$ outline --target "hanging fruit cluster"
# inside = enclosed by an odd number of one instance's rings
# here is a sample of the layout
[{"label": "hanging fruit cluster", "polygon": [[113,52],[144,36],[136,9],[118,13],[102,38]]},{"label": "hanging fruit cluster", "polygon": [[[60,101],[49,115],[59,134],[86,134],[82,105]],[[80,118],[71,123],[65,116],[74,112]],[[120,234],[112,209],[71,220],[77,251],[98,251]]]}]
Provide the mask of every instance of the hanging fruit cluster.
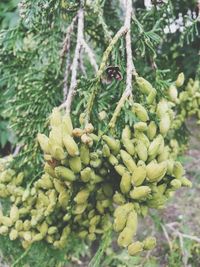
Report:
[{"label": "hanging fruit cluster", "polygon": [[127,248],[130,255],[134,255],[143,250],[151,249],[156,245],[155,237],[148,237],[142,241],[137,241],[136,236],[138,221],[138,216],[145,216],[150,208],[160,209],[164,207],[167,200],[174,195],[174,192],[182,186],[191,186],[191,182],[186,178],[184,169],[180,162],[176,160],[179,150],[179,144],[175,138],[169,139],[168,135],[174,128],[179,126],[180,114],[174,112],[175,104],[181,107],[181,113],[187,105],[186,114],[199,113],[199,95],[197,82],[190,81],[186,90],[178,94],[176,89],[184,83],[184,77],[182,73],[170,88],[168,97],[157,100],[156,91],[148,81],[141,77],[137,77],[138,89],[145,99],[145,105],[138,103],[133,103],[130,110],[138,120],[132,126],[126,125],[117,139],[115,135],[109,131],[103,134],[96,132],[92,124],[88,123],[83,128],[73,128],[70,115],[55,108],[50,116],[50,133],[48,137],[43,134],[38,133],[38,141],[44,153],[44,174],[31,186],[24,189],[23,184],[24,177],[23,173],[16,174],[12,169],[1,170],[0,179],[0,197],[4,198],[9,197],[12,203],[9,215],[0,211],[0,234],[7,235],[13,240],[20,238],[25,249],[34,242],[44,239],[57,248],[64,248],[67,244],[69,235],[74,232],[82,239],[93,241],[107,232],[111,228],[118,233],[118,245]]}]

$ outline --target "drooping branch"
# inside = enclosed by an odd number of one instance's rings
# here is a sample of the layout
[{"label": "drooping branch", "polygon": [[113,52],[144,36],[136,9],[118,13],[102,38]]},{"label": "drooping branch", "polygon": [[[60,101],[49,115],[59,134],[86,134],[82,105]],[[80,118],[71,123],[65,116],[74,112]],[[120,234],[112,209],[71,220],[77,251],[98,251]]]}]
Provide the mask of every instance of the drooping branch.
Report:
[{"label": "drooping branch", "polygon": [[84,25],[84,12],[82,7],[81,7],[78,13],[78,24],[77,35],[77,39],[75,51],[73,60],[71,68],[71,81],[68,94],[65,106],[66,104],[66,109],[69,113],[70,111],[71,105],[73,97],[75,93],[75,91],[77,84],[77,74],[78,64],[80,56],[81,49],[82,45]]},{"label": "drooping branch", "polygon": [[[126,88],[120,100],[117,105],[110,122],[109,125],[110,128],[114,128],[115,126],[116,121],[124,104],[127,99],[127,98],[132,97],[132,81],[133,75],[136,76],[137,74],[133,61],[132,55],[131,40],[131,18],[133,11],[132,5],[132,1],[129,1],[127,0],[126,13],[126,17],[125,24],[128,29],[126,33],[125,39],[126,41],[126,64],[127,62],[126,71]],[[129,9],[129,10],[127,9],[128,7]]]},{"label": "drooping branch", "polygon": [[[124,24],[115,35],[108,46],[103,55],[102,61],[96,76],[97,81],[100,81],[102,75],[106,67],[107,62],[111,52],[113,48],[120,38],[128,32],[129,32],[129,36],[130,36],[131,21],[132,11],[132,1],[130,0],[126,0],[126,11]],[[135,75],[136,73],[133,62],[131,64],[132,59],[131,42],[131,37],[129,37],[128,38],[128,46],[126,49],[128,48],[127,54],[128,64],[129,64],[127,68],[128,72],[132,75],[128,74],[128,80],[127,80],[129,91],[130,92],[132,88],[132,86],[130,90],[131,83],[132,81],[132,77],[133,71]],[[86,123],[89,121],[92,108],[95,98],[98,92],[98,87],[94,86],[90,96],[86,110]],[[129,81],[131,76],[131,82]]]}]

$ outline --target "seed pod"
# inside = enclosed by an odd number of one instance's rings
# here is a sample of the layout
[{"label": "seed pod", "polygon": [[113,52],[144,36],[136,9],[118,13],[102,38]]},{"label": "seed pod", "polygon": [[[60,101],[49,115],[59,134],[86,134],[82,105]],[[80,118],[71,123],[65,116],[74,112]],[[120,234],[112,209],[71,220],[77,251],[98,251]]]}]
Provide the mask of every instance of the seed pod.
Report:
[{"label": "seed pod", "polygon": [[182,184],[182,186],[190,187],[191,189],[192,185],[192,182],[188,179],[186,177],[182,177],[180,180]]},{"label": "seed pod", "polygon": [[58,178],[71,182],[76,180],[76,176],[75,176],[74,172],[73,172],[69,169],[65,167],[61,166],[59,166],[55,168],[55,173],[57,177]]},{"label": "seed pod", "polygon": [[123,212],[121,212],[121,215],[116,217],[114,220],[113,227],[114,231],[119,232],[123,230],[125,228],[127,219],[127,214],[126,214]]},{"label": "seed pod", "polygon": [[127,171],[127,170],[124,165],[120,164],[118,165],[117,165],[114,167],[117,173],[121,176]]},{"label": "seed pod", "polygon": [[38,133],[37,135],[37,139],[41,148],[46,154],[50,154],[50,152],[49,139],[46,135]]},{"label": "seed pod", "polygon": [[44,167],[44,171],[50,175],[50,176],[55,177],[55,173],[53,168],[47,163],[45,163]]},{"label": "seed pod", "polygon": [[23,228],[23,221],[21,220],[17,220],[15,224],[15,228],[18,232],[22,230]]},{"label": "seed pod", "polygon": [[178,179],[173,179],[170,183],[171,186],[175,189],[179,189],[180,188],[182,184],[180,180]]},{"label": "seed pod", "polygon": [[163,98],[163,99],[160,100],[157,106],[156,115],[157,113],[158,118],[162,118],[160,117],[165,116],[169,109],[168,102],[167,100]]},{"label": "seed pod", "polygon": [[82,168],[81,159],[78,155],[77,157],[70,158],[69,161],[69,165],[71,169],[74,173],[78,173],[80,172]]},{"label": "seed pod", "polygon": [[11,229],[9,236],[10,240],[16,240],[18,237],[18,231],[15,229]]},{"label": "seed pod", "polygon": [[62,126],[63,136],[68,135],[66,134],[71,135],[72,135],[73,127],[70,115],[71,114],[67,113],[62,117]]},{"label": "seed pod", "polygon": [[58,146],[49,142],[50,146],[50,150],[52,157],[59,161],[65,159],[66,155],[62,147],[60,146]]},{"label": "seed pod", "polygon": [[126,138],[124,138],[123,137],[122,142],[127,152],[132,156],[135,154],[135,148],[133,143],[130,139]]},{"label": "seed pod", "polygon": [[149,118],[148,114],[146,110],[142,105],[138,103],[134,103],[132,107],[132,112],[143,122],[145,122],[149,120]]},{"label": "seed pod", "polygon": [[146,177],[146,166],[140,166],[136,168],[133,173],[132,176],[131,180],[133,185],[135,186],[139,186],[142,185]]},{"label": "seed pod", "polygon": [[41,225],[37,226],[37,228],[44,237],[47,233],[48,231],[48,225],[45,220]]},{"label": "seed pod", "polygon": [[65,190],[63,190],[59,195],[58,200],[59,204],[65,209],[66,209],[69,202],[70,197],[69,193]]},{"label": "seed pod", "polygon": [[84,134],[84,130],[80,128],[75,128],[74,130],[73,128],[72,135],[75,137],[80,137]]},{"label": "seed pod", "polygon": [[112,137],[105,135],[103,135],[102,138],[107,144],[113,153],[114,155],[118,154],[118,153],[120,149],[120,141],[115,139]]},{"label": "seed pod", "polygon": [[23,230],[27,231],[30,230],[31,226],[31,224],[30,220],[25,220],[23,224]]},{"label": "seed pod", "polygon": [[161,117],[159,124],[159,129],[161,134],[165,136],[168,132],[171,126],[171,122],[170,118],[168,114],[165,114],[165,115]]},{"label": "seed pod", "polygon": [[122,131],[122,141],[125,139],[131,139],[131,131],[129,125],[126,125],[124,129]]},{"label": "seed pod", "polygon": [[87,182],[92,179],[92,178],[94,175],[94,173],[91,168],[87,167],[81,171],[81,177],[80,177],[83,182]]},{"label": "seed pod", "polygon": [[132,229],[131,229],[127,227],[125,227],[121,233],[119,235],[117,242],[120,247],[127,247],[132,241],[133,236],[132,233]]},{"label": "seed pod", "polygon": [[70,156],[75,157],[73,156],[78,156],[79,154],[79,150],[77,145],[73,138],[68,134],[67,134],[63,136],[63,142],[66,149]]},{"label": "seed pod", "polygon": [[173,172],[174,176],[178,179],[180,179],[185,173],[185,171],[181,163],[177,161],[176,163],[175,161]]},{"label": "seed pod", "polygon": [[154,237],[148,237],[143,241],[144,249],[145,250],[152,250],[156,245],[156,238]]},{"label": "seed pod", "polygon": [[0,235],[6,235],[8,233],[9,229],[7,226],[4,225],[0,227]]},{"label": "seed pod", "polygon": [[53,182],[55,188],[58,193],[61,193],[64,189],[65,191],[65,187],[64,183],[57,179],[54,179]]},{"label": "seed pod", "polygon": [[168,146],[165,146],[162,153],[160,153],[157,159],[159,164],[160,162],[168,160],[169,156],[169,151],[170,153],[169,148]]},{"label": "seed pod", "polygon": [[137,140],[136,148],[136,152],[140,160],[144,161],[145,163],[148,157],[147,148],[143,142],[139,140]]},{"label": "seed pod", "polygon": [[53,183],[49,175],[50,174],[45,174],[43,175],[42,175],[41,179],[38,180],[35,184],[37,188],[49,189],[53,188]]},{"label": "seed pod", "polygon": [[60,124],[60,127],[53,127],[51,131],[50,132],[49,137],[50,143],[52,143],[61,147],[63,147],[62,134],[62,129]]},{"label": "seed pod", "polygon": [[87,207],[88,203],[83,203],[85,204],[79,204],[75,206],[75,211],[74,209],[73,214],[82,214],[84,212]]},{"label": "seed pod", "polygon": [[75,196],[74,201],[78,204],[85,204],[90,194],[88,190],[86,189],[82,189],[84,190],[79,191],[77,195]]},{"label": "seed pod", "polygon": [[170,100],[171,101],[175,103],[179,102],[178,101],[178,92],[176,86],[172,84],[169,88],[168,92]]},{"label": "seed pod", "polygon": [[139,200],[144,199],[150,194],[151,190],[149,186],[138,186],[140,187],[136,187],[131,191],[130,192],[130,196],[132,199]]},{"label": "seed pod", "polygon": [[138,225],[138,218],[137,214],[135,210],[132,210],[128,215],[126,225],[126,227],[131,229],[132,231],[132,235],[133,237],[136,233]]},{"label": "seed pod", "polygon": [[87,145],[83,144],[81,144],[80,149],[80,155],[81,161],[84,165],[88,165],[90,161],[90,154],[89,147]]},{"label": "seed pod", "polygon": [[58,230],[57,228],[58,227],[52,226],[48,228],[48,234],[51,235],[55,234]]},{"label": "seed pod", "polygon": [[148,155],[151,156],[156,156],[159,150],[161,143],[163,139],[164,138],[160,135],[158,135],[151,143],[148,149]]},{"label": "seed pod", "polygon": [[113,196],[113,202],[117,204],[117,205],[121,205],[125,203],[126,200],[125,200],[124,196],[120,193],[119,192],[115,192],[115,194]]},{"label": "seed pod", "polygon": [[42,240],[43,238],[43,237],[42,233],[37,233],[39,234],[34,234],[32,238],[32,242],[37,242]]},{"label": "seed pod", "polygon": [[10,218],[14,224],[19,218],[19,211],[17,206],[13,205],[10,210]]},{"label": "seed pod", "polygon": [[148,126],[147,133],[148,138],[151,140],[153,140],[154,136],[155,137],[157,130],[157,126],[155,122],[153,121],[152,120]]},{"label": "seed pod", "polygon": [[143,243],[139,241],[137,241],[128,246],[128,253],[130,256],[134,256],[139,253],[143,251]]},{"label": "seed pod", "polygon": [[90,160],[90,166],[94,168],[100,168],[102,164],[102,160],[99,158],[98,158],[94,160]]},{"label": "seed pod", "polygon": [[0,221],[2,225],[3,224],[5,226],[10,227],[14,224],[13,223],[10,217],[4,216],[2,216]]},{"label": "seed pod", "polygon": [[147,95],[149,95],[149,94],[152,90],[153,88],[151,84],[146,80],[142,77],[137,77],[136,80],[137,83],[141,92]]},{"label": "seed pod", "polygon": [[131,177],[129,173],[124,173],[121,179],[120,186],[121,192],[124,194],[128,193],[130,191],[131,187]]},{"label": "seed pod", "polygon": [[161,180],[164,176],[166,174],[167,168],[167,163],[166,161],[159,163],[159,164],[152,161],[147,165],[146,169],[147,171],[147,178],[149,181],[150,182],[157,182]]},{"label": "seed pod", "polygon": [[62,123],[62,118],[61,114],[59,110],[59,108],[53,108],[52,112],[50,116],[50,126],[52,127],[56,127],[61,125]]},{"label": "seed pod", "polygon": [[153,88],[149,94],[146,99],[147,103],[147,104],[151,105],[154,101],[157,94],[157,91]]},{"label": "seed pod", "polygon": [[88,135],[90,134],[83,134],[81,137],[81,142],[82,140],[83,144],[88,145],[90,147],[92,147],[93,143],[93,139]]},{"label": "seed pod", "polygon": [[179,74],[175,83],[177,87],[181,87],[184,83],[185,79],[184,74],[183,72]]},{"label": "seed pod", "polygon": [[120,150],[120,154],[123,162],[130,172],[133,172],[135,170],[136,166],[135,162],[131,156],[124,150]]},{"label": "seed pod", "polygon": [[137,140],[140,140],[142,143],[143,141],[143,143],[146,147],[147,149],[150,145],[150,142],[147,136],[142,132],[135,132],[135,139],[137,144]]},{"label": "seed pod", "polygon": [[134,124],[134,130],[137,131],[141,131],[142,132],[147,131],[148,127],[147,128],[147,123],[145,122],[138,122]]},{"label": "seed pod", "polygon": [[94,126],[90,123],[88,123],[85,127],[84,131],[87,133],[92,133],[94,130]]},{"label": "seed pod", "polygon": [[106,144],[104,144],[102,149],[102,153],[103,157],[109,157],[111,153],[110,154],[110,149],[108,145]]},{"label": "seed pod", "polygon": [[145,205],[140,205],[141,214],[143,217],[147,216],[148,212],[148,207]]},{"label": "seed pod", "polygon": [[108,159],[109,163],[114,166],[118,165],[118,163],[119,163],[117,158],[113,155],[111,154]]}]

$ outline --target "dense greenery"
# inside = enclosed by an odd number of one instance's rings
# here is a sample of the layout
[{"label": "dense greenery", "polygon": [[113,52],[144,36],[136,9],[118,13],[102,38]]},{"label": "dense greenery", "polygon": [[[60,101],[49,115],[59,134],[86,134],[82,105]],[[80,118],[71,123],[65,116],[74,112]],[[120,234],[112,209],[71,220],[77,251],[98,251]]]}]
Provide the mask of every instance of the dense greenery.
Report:
[{"label": "dense greenery", "polygon": [[[63,103],[63,82],[67,58],[72,63],[75,52],[77,26],[75,25],[71,35],[70,51],[61,55],[67,28],[79,9],[80,1],[51,0],[26,0],[18,1],[1,1],[0,6],[0,130],[0,153],[4,156],[14,150],[16,146],[20,148],[20,152],[14,159],[12,166],[16,171],[20,170],[27,172],[25,186],[39,177],[42,167],[42,159],[40,150],[36,141],[36,136],[38,132],[48,133],[48,117],[54,107]],[[154,3],[150,8],[146,8],[143,1],[133,1],[135,12],[131,25],[132,35],[132,47],[135,65],[138,73],[149,80],[158,90],[161,97],[163,93],[162,90],[167,90],[170,82],[175,81],[179,72],[185,72],[186,79],[198,77],[200,71],[198,54],[200,46],[199,33],[199,11],[197,7],[197,1],[170,1],[151,1]],[[105,129],[108,122],[111,118],[117,102],[120,98],[125,87],[126,67],[125,40],[121,38],[113,49],[107,65],[118,66],[123,79],[119,81],[113,81],[108,84],[105,70],[100,84],[95,78],[95,73],[85,53],[83,54],[78,72],[78,84],[77,93],[72,106],[74,124],[78,125],[78,117],[87,106],[89,98],[93,89],[98,90],[98,96],[95,100],[92,113],[95,128]],[[100,65],[103,53],[114,35],[119,29],[123,22],[124,11],[122,1],[106,0],[99,0],[91,1],[84,1],[85,21],[84,29],[85,39],[93,50],[98,64]],[[35,266],[54,266],[63,261],[63,255],[57,254],[52,264],[48,265],[48,257],[34,262]],[[100,111],[106,111],[108,117],[100,127],[94,120]],[[47,246],[42,244],[32,248],[31,258],[27,259],[30,265],[35,260],[34,253],[40,250],[46,250]],[[18,245],[13,245],[5,238],[1,238],[2,243],[6,243],[7,250],[11,250]],[[127,121],[136,119],[127,115],[128,106],[123,109]],[[17,248],[14,254],[16,258],[23,252]],[[80,256],[77,248],[80,244],[72,245],[76,247],[71,254],[76,253]],[[121,129],[123,125],[119,121],[116,129]],[[66,82],[70,86],[70,77]],[[51,251],[49,247],[48,254],[51,257]],[[135,98],[140,99],[136,92]],[[82,243],[79,248],[83,248]]]}]

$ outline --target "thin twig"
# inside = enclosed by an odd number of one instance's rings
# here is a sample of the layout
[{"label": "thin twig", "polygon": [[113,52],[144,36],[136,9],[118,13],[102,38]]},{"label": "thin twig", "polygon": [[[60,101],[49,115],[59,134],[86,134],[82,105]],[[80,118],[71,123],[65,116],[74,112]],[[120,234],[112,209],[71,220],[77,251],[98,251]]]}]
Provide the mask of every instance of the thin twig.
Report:
[{"label": "thin twig", "polygon": [[77,84],[77,74],[78,64],[80,56],[80,52],[81,50],[83,37],[84,23],[84,12],[82,6],[79,10],[78,15],[78,24],[77,37],[77,41],[76,45],[75,52],[71,68],[71,81],[67,98],[65,105],[66,105],[66,109],[69,113],[71,106],[72,100],[75,93],[75,91]]},{"label": "thin twig", "polygon": [[167,231],[163,224],[161,224],[162,229],[166,239],[169,245],[170,250],[172,253],[172,245]]},{"label": "thin twig", "polygon": [[114,128],[116,123],[117,117],[118,117],[123,106],[127,98],[132,96],[132,79],[134,74],[136,77],[137,73],[133,62],[132,56],[131,39],[131,18],[133,10],[132,5],[132,1],[127,0],[126,5],[126,13],[125,26],[127,29],[125,40],[126,40],[126,55],[127,59],[126,74],[126,88],[119,102],[118,103],[116,108],[114,112],[111,120],[109,124],[110,129],[111,128]]},{"label": "thin twig", "polygon": [[96,73],[98,70],[98,66],[96,62],[95,55],[93,51],[90,47],[83,38],[82,43],[83,47],[88,56],[89,59],[91,64],[93,67]]}]

